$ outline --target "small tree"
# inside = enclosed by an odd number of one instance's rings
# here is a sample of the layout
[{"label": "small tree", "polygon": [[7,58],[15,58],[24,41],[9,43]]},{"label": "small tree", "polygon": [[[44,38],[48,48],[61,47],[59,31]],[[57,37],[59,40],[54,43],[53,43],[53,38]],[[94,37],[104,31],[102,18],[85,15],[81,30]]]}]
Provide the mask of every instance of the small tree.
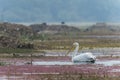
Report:
[{"label": "small tree", "polygon": [[66,22],[62,21],[61,24],[64,25],[65,23]]},{"label": "small tree", "polygon": [[48,24],[45,22],[43,22],[42,25],[46,26]]}]

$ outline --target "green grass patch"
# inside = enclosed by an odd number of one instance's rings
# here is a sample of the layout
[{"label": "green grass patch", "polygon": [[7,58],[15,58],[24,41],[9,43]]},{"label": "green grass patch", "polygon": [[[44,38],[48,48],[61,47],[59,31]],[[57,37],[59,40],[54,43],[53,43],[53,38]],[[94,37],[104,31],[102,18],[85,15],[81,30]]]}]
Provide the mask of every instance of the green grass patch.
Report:
[{"label": "green grass patch", "polygon": [[0,53],[32,53],[36,51],[32,49],[19,49],[7,48],[0,48]]},{"label": "green grass patch", "polygon": [[7,65],[6,62],[0,62],[0,66],[4,66]]}]

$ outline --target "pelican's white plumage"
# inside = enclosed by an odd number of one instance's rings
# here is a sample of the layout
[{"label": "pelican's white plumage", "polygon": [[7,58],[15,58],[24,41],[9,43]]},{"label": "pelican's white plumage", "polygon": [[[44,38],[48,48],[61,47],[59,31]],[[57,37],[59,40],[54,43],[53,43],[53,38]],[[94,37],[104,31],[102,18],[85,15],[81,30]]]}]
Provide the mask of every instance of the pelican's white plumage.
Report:
[{"label": "pelican's white plumage", "polygon": [[73,42],[73,46],[75,46],[75,49],[72,54],[72,61],[75,62],[93,62],[94,63],[96,59],[96,58],[93,54],[89,52],[83,53],[78,53],[79,47],[79,43],[75,42],[74,44]]}]

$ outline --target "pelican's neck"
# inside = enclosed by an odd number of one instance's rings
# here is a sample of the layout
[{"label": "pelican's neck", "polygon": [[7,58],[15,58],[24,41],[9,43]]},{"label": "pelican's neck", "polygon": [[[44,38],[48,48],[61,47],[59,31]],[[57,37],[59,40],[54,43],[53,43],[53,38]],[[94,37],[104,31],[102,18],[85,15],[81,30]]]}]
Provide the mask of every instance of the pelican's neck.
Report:
[{"label": "pelican's neck", "polygon": [[79,45],[78,45],[74,48],[76,49],[72,52],[74,53],[73,56],[73,57],[77,55],[79,49]]}]

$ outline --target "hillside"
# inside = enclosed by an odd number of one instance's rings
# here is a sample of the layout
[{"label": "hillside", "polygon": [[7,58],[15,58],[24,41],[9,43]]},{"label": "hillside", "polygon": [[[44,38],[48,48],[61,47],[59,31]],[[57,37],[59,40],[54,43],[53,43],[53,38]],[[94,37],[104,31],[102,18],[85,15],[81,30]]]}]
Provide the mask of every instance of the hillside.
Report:
[{"label": "hillside", "polygon": [[6,23],[0,23],[0,32],[1,34],[0,35],[10,36],[13,37],[18,37],[16,38],[23,36],[29,36],[33,35],[33,30],[30,28],[24,25],[16,24],[8,23],[4,22]]},{"label": "hillside", "polygon": [[[120,33],[120,27],[119,25],[115,25],[104,23],[99,23],[93,24],[91,27],[91,25],[86,29],[80,29],[73,26],[68,25],[64,23],[58,25],[54,24],[50,24],[52,25],[46,23],[38,24],[33,24],[29,26],[27,26],[20,24],[16,24],[10,23],[4,22],[6,23],[0,23],[0,48],[33,48],[34,45],[33,44],[34,41],[38,41],[42,42],[47,41],[49,44],[49,41],[56,40],[64,40],[62,41],[66,40],[70,40],[68,39],[75,40],[81,40],[79,39],[84,38],[84,35],[88,35],[86,36],[93,35],[117,35],[115,34],[119,35]],[[39,46],[36,42],[35,44]],[[44,47],[43,45],[42,47]]]},{"label": "hillside", "polygon": [[29,26],[36,32],[41,33],[53,33],[51,34],[56,33],[60,33],[73,32],[80,32],[80,29],[76,28],[72,26],[62,25],[63,24],[59,25],[54,25],[40,24],[33,24]]},{"label": "hillside", "polygon": [[[62,35],[61,36],[62,38],[64,34],[67,33],[68,33],[69,36],[69,33],[74,32],[72,33],[79,32],[80,32],[80,29],[76,28],[72,26],[68,26],[64,24],[58,25],[48,25],[44,23],[42,24],[33,24],[29,26],[26,26],[21,24],[17,24],[4,22],[5,23],[0,23],[0,48],[32,48],[33,46],[32,41],[35,40],[42,40],[40,41],[46,40],[53,39],[50,37],[56,35],[56,38],[58,38],[58,36],[56,34]],[[45,35],[43,34],[47,34],[47,36]],[[50,34],[51,36],[49,36]]]},{"label": "hillside", "polygon": [[24,45],[24,49],[26,45],[26,49],[28,44],[29,46],[29,43],[26,43],[30,37],[34,35],[33,30],[27,26],[22,25],[18,24],[6,23],[0,23],[0,48],[5,48],[3,47],[8,48],[15,48],[19,47],[19,49],[21,45],[21,49]]},{"label": "hillside", "polygon": [[118,34],[120,30],[120,26],[112,25],[110,25],[106,23],[97,23],[93,25],[86,29],[85,28],[85,32],[99,34]]}]

